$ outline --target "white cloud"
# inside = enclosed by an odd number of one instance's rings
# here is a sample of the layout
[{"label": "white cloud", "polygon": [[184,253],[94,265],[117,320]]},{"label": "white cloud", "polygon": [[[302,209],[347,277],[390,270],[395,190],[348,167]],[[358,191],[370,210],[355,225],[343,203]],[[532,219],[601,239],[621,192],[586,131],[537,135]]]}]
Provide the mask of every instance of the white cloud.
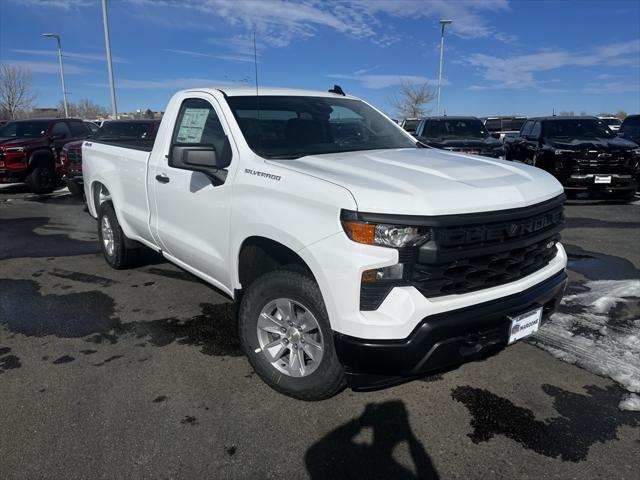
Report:
[{"label": "white cloud", "polygon": [[[124,79],[120,80],[116,79],[116,87],[122,89],[181,89],[213,87],[220,86],[237,85],[237,82],[225,80],[220,80],[197,78],[171,78],[173,79],[151,80],[138,80]],[[99,87],[106,87],[107,83],[89,83],[88,86]]]},{"label": "white cloud", "polygon": [[334,0],[330,2],[315,0],[242,0],[127,0],[132,3],[147,8],[164,8],[220,18],[227,24],[248,32],[256,31],[259,41],[269,46],[283,47],[295,40],[315,36],[319,28],[327,28],[356,38],[367,39],[378,45],[387,46],[398,42],[404,37],[390,26],[387,17],[418,19],[430,19],[432,28],[437,28],[437,19],[449,18],[454,21],[448,28],[453,34],[466,38],[495,36],[499,41],[513,41],[513,35],[497,32],[489,23],[485,15],[508,10],[508,0],[455,0],[429,0],[425,1],[407,0]]},{"label": "white cloud", "polygon": [[181,55],[197,58],[208,58],[222,60],[226,61],[241,62],[246,62],[253,63],[255,58],[246,56],[238,55],[218,55],[206,53],[187,50],[175,49],[164,49],[164,51]]},{"label": "white cloud", "polygon": [[95,5],[96,2],[89,0],[20,0],[22,4],[30,5],[38,7],[48,7],[60,9],[65,10],[76,8],[85,7]]},{"label": "white cloud", "polygon": [[[106,62],[106,53],[80,53],[63,50],[63,57],[79,61],[93,61]],[[20,49],[13,49],[12,52],[28,55],[32,55],[54,57],[58,56],[57,50],[42,50]],[[129,63],[128,59],[116,56],[112,56],[112,61],[115,63]]]},{"label": "white cloud", "polygon": [[[423,76],[396,74],[356,74],[353,75],[337,74],[330,74],[326,77],[337,79],[343,79],[356,81],[362,84],[363,87],[371,89],[380,89],[402,84],[404,82],[415,84],[428,82],[432,85],[437,84],[437,80],[427,78]],[[443,80],[442,84],[445,85],[449,84],[448,80]]]},{"label": "white cloud", "polygon": [[[19,66],[31,71],[31,73],[60,74],[60,69],[58,62],[28,61],[22,60],[7,60],[2,62],[4,63]],[[86,73],[86,70],[78,66],[64,63],[64,71],[65,75],[70,74],[72,75]]]},{"label": "white cloud", "polygon": [[633,92],[640,92],[640,82],[635,82],[613,81],[614,82],[600,83],[590,83],[583,89],[583,93],[592,94],[609,94]]},{"label": "white cloud", "polygon": [[[543,84],[549,82],[539,80],[534,74],[569,67],[579,68],[601,66],[617,66],[638,65],[637,57],[640,52],[640,40],[633,40],[628,42],[615,43],[598,47],[589,51],[547,50],[531,54],[507,57],[499,57],[477,53],[468,56],[462,61],[466,64],[476,67],[483,78],[491,83],[483,88],[495,88],[518,89],[541,88]],[[476,90],[483,86],[473,86]]]}]

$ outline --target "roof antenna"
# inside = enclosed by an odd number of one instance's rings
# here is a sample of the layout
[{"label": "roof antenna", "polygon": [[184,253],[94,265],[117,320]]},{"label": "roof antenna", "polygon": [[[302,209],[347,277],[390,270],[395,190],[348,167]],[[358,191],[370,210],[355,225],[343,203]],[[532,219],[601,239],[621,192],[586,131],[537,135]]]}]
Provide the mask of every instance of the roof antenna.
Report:
[{"label": "roof antenna", "polygon": [[552,107],[552,116],[555,116],[555,107]]},{"label": "roof antenna", "polygon": [[334,93],[339,95],[346,96],[345,92],[342,89],[339,85],[334,84],[334,85],[333,89],[328,90],[329,93]]}]

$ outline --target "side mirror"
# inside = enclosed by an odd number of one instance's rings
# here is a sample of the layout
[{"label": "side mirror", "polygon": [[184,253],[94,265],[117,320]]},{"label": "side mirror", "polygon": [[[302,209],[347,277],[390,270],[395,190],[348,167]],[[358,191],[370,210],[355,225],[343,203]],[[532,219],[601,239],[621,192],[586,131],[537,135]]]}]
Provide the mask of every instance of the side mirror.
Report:
[{"label": "side mirror", "polygon": [[176,144],[172,145],[168,156],[168,163],[170,167],[186,170],[201,172],[209,177],[215,183],[224,183],[227,173],[225,169],[230,165],[231,159],[231,149],[227,138],[225,136],[225,141],[221,152],[216,151],[216,148],[212,145]]}]

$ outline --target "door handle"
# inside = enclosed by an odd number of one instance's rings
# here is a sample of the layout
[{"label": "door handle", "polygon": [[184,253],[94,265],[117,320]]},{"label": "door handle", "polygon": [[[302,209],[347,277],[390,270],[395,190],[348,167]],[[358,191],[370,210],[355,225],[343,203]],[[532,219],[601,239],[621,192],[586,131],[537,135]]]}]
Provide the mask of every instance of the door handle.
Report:
[{"label": "door handle", "polygon": [[156,180],[161,183],[169,183],[170,179],[169,177],[163,174],[156,175]]}]

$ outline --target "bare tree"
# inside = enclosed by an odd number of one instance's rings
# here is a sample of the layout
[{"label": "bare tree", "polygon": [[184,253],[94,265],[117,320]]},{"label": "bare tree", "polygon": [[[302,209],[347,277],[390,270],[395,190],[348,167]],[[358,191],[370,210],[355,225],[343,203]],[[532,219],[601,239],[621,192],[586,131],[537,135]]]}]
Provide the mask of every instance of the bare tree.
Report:
[{"label": "bare tree", "polygon": [[422,117],[431,112],[431,109],[424,108],[427,104],[433,101],[434,97],[434,93],[428,82],[420,84],[413,84],[407,81],[403,80],[400,85],[400,98],[395,98],[391,100],[391,104],[401,118],[417,118]]},{"label": "bare tree", "polygon": [[29,110],[32,106],[36,96],[31,93],[31,74],[28,69],[18,66],[6,64],[0,64],[0,118],[7,119],[14,119],[20,111]]},{"label": "bare tree", "polygon": [[[106,108],[100,105],[95,104],[90,99],[84,98],[79,100],[77,104],[72,102],[68,102],[68,108],[69,116],[87,119],[92,119],[101,117],[105,117],[108,113]],[[58,111],[60,116],[64,116],[64,105],[62,101],[58,104]]]}]

